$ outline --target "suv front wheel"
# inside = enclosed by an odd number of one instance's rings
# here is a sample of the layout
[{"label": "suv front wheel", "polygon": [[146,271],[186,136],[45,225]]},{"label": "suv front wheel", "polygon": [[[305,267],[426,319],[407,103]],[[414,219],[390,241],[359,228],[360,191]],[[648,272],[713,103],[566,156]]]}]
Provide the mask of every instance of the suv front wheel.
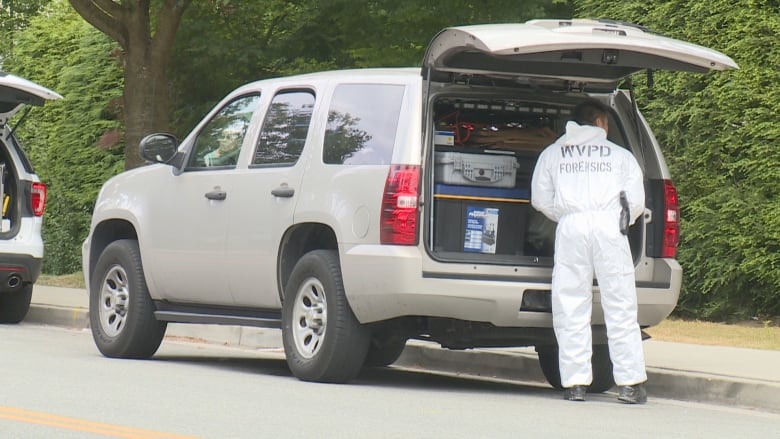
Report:
[{"label": "suv front wheel", "polygon": [[344,383],[358,376],[364,362],[369,345],[370,333],[367,328],[360,324],[352,312],[345,295],[337,251],[328,250],[315,250],[304,255],[296,264],[286,288],[282,312],[282,338],[287,361],[293,375],[305,381]]},{"label": "suv front wheel", "polygon": [[149,294],[144,275],[139,247],[136,240],[116,240],[108,245],[102,253],[91,276],[89,307],[90,325],[95,343],[102,354],[108,357],[123,358],[149,358],[156,352],[164,336],[168,323],[155,320],[154,305]]}]

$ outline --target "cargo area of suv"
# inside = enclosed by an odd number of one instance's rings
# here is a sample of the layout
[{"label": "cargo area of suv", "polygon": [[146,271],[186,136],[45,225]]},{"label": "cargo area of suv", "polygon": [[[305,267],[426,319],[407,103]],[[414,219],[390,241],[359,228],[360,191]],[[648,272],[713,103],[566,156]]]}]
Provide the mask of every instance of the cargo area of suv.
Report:
[{"label": "cargo area of suv", "polygon": [[[530,206],[531,178],[539,153],[558,138],[570,116],[572,107],[584,96],[551,97],[548,101],[522,90],[487,86],[477,87],[472,85],[469,92],[448,91],[436,96],[433,106],[434,130],[433,209],[430,246],[433,257],[443,261],[474,263],[544,266],[552,266],[555,225]],[[642,218],[632,228],[631,239],[634,258],[638,258],[642,243]],[[613,141],[632,150],[641,146],[628,144],[618,120],[614,120]]]}]

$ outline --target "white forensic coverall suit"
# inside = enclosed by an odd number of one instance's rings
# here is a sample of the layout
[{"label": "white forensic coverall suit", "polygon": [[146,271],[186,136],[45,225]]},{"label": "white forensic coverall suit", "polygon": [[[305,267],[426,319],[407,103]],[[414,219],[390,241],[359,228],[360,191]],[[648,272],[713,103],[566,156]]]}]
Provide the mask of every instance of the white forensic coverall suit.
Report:
[{"label": "white forensic coverall suit", "polygon": [[550,219],[557,222],[552,285],[552,305],[554,329],[559,346],[559,362],[562,384],[564,388],[592,384],[592,340],[591,327],[593,275],[597,277],[605,320],[615,383],[619,386],[633,385],[647,381],[640,329],[637,322],[637,301],[633,261],[627,237],[620,232],[620,192],[625,190],[630,210],[629,221],[632,225],[644,209],[644,192],[642,172],[632,153],[606,139],[606,130],[596,126],[582,125],[569,121],[565,134],[542,152],[535,168],[532,183],[532,205]]}]

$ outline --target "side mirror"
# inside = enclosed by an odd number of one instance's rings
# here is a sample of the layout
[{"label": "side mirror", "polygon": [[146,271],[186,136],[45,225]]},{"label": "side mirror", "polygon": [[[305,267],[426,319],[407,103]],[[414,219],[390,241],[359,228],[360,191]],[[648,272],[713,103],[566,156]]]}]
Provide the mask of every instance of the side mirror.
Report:
[{"label": "side mirror", "polygon": [[176,156],[178,144],[177,140],[173,135],[161,133],[147,135],[140,141],[139,148],[140,157],[150,162],[167,164]]}]

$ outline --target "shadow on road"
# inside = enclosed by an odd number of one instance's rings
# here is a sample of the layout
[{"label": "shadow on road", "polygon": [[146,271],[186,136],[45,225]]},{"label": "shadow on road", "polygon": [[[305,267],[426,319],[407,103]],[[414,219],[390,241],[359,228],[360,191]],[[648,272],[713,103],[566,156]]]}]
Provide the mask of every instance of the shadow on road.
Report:
[{"label": "shadow on road", "polygon": [[[380,368],[367,368],[362,371],[358,378],[345,385],[401,388],[409,390],[429,391],[433,390],[472,393],[498,393],[551,396],[552,388],[534,383],[511,382],[471,376],[442,373],[422,369],[392,366]],[[179,363],[219,369],[236,373],[254,375],[258,374],[296,379],[290,371],[282,354],[278,352],[260,352],[241,350],[230,350],[224,355],[215,356],[205,351],[203,355],[179,354],[167,352],[155,355],[151,360],[173,363]]]}]

